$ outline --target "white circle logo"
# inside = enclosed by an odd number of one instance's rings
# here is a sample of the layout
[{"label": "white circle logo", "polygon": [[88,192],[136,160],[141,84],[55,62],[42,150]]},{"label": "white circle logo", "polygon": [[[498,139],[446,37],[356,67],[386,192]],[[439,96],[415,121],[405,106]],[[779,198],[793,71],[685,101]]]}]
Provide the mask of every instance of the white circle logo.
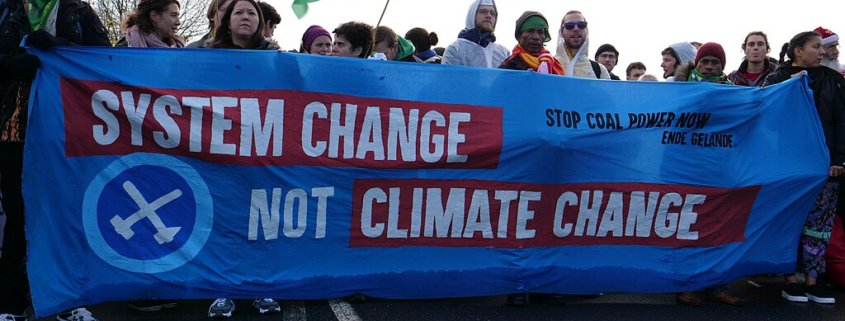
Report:
[{"label": "white circle logo", "polygon": [[83,223],[89,245],[96,254],[110,265],[127,271],[143,273],[158,273],[173,270],[193,260],[205,244],[211,232],[213,223],[213,202],[206,184],[193,167],[173,157],[163,155],[138,153],[125,156],[114,161],[97,175],[88,186],[83,201]]}]

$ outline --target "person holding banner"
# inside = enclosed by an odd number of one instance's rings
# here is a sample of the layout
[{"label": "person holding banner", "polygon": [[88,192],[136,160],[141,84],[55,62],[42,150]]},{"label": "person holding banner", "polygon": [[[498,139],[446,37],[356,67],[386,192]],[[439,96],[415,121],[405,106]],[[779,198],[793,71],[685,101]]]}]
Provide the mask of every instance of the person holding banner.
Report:
[{"label": "person holding banner", "polygon": [[510,55],[510,51],[502,45],[495,43],[496,39],[494,33],[498,16],[498,10],[494,0],[475,0],[470,7],[466,19],[466,28],[459,33],[458,39],[445,49],[441,63],[445,65],[455,65],[490,68],[496,68]]},{"label": "person holding banner", "polygon": [[[684,82],[707,82],[711,83],[733,85],[724,73],[724,67],[726,63],[725,53],[721,44],[710,42],[704,44],[698,48],[694,61],[680,65],[675,72],[675,81]],[[704,291],[708,299],[712,301],[735,306],[744,306],[745,300],[730,294],[725,286],[721,285],[717,285],[705,289]],[[676,301],[682,304],[692,306],[698,306],[702,304],[701,298],[694,292],[683,292],[676,295]]]},{"label": "person holding banner", "polygon": [[176,0],[141,0],[133,11],[126,18],[123,26],[124,36],[115,46],[124,46],[140,48],[183,48],[185,45],[181,37],[177,35],[177,31],[180,25],[179,17],[180,13],[180,3]]},{"label": "person holding banner", "polygon": [[305,53],[324,56],[332,54],[332,38],[330,33],[322,27],[317,25],[311,25],[305,32],[302,37],[300,49],[300,53]]},{"label": "person holding banner", "polygon": [[269,40],[264,37],[265,22],[259,6],[255,0],[235,0],[227,9],[211,41],[211,48],[246,49],[269,50],[277,50],[281,48],[275,41]]},{"label": "person holding banner", "polygon": [[[819,282],[819,278],[826,272],[825,256],[839,199],[840,179],[845,173],[845,114],[845,78],[836,71],[821,65],[825,53],[822,36],[818,32],[808,31],[797,34],[784,46],[780,55],[780,67],[766,78],[764,86],[780,83],[793,77],[805,74],[809,77],[809,85],[812,90],[817,112],[822,128],[830,155],[829,177],[806,219],[798,247],[798,264],[796,274],[786,278],[782,293],[782,297],[791,302],[804,302],[813,301],[817,303],[834,304],[835,300],[833,293],[825,287],[823,282]],[[803,285],[798,283],[798,275],[803,273],[805,280]],[[784,55],[790,59],[784,62]]]},{"label": "person holding banner", "polygon": [[548,23],[546,19],[541,13],[533,11],[525,11],[516,23],[516,27],[515,36],[518,41],[517,46],[513,49],[513,53],[500,65],[499,69],[522,70],[531,70],[540,73],[548,74],[563,75],[564,73],[561,63],[544,48],[544,44],[551,40]]},{"label": "person holding banner", "polygon": [[[27,36],[26,44],[46,51],[58,45],[111,46],[105,28],[93,9],[85,2],[78,0],[33,0],[26,3],[20,0],[2,0],[0,10],[0,60],[0,172],[1,180],[0,191],[3,195],[7,221],[4,229],[3,254],[0,258],[0,319],[22,315],[29,303],[29,292],[25,266],[26,240],[24,233],[24,204],[21,190],[24,140],[26,132],[27,114],[31,82],[40,64],[39,59],[18,46],[22,39]],[[58,320],[89,321],[96,320],[86,308],[79,308],[58,314]]]}]

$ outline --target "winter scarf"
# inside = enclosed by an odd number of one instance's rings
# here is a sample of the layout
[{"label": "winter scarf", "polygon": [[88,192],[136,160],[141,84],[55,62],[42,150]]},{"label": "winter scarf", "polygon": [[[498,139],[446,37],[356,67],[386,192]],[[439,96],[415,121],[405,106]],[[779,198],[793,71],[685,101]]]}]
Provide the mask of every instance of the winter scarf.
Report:
[{"label": "winter scarf", "polygon": [[706,76],[701,73],[696,69],[692,69],[689,77],[688,81],[693,82],[708,82],[720,84],[724,84],[733,85],[733,83],[728,79],[726,75],[723,74],[718,76]]},{"label": "winter scarf", "polygon": [[564,72],[561,63],[551,55],[549,51],[544,48],[538,52],[526,52],[519,44],[513,49],[513,53],[509,59],[514,59],[518,58],[523,61],[535,71],[542,73],[554,74],[559,75],[564,75]]},{"label": "winter scarf", "polygon": [[38,30],[44,30],[54,36],[56,35],[56,27],[57,15],[59,7],[59,0],[24,0],[27,16],[33,31]]},{"label": "winter scarf", "polygon": [[483,32],[476,28],[471,29],[465,29],[461,31],[458,37],[470,41],[479,45],[486,48],[490,43],[496,42],[496,37],[491,33]]},{"label": "winter scarf", "polygon": [[125,36],[129,47],[148,48],[184,48],[184,43],[178,38],[170,38],[174,45],[169,45],[160,39],[156,33],[145,33],[141,31],[137,25],[134,26],[130,27],[126,30]]}]

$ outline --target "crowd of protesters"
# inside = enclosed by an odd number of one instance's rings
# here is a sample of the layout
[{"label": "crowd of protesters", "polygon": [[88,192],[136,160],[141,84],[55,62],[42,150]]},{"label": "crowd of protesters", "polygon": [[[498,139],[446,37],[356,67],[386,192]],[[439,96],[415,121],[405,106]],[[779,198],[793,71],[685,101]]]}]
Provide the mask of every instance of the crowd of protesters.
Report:
[{"label": "crowd of protesters", "polygon": [[[705,82],[726,85],[764,87],[803,74],[807,75],[830,154],[829,179],[807,217],[799,244],[797,274],[786,276],[782,295],[786,300],[797,302],[835,303],[834,295],[823,285],[822,276],[826,273],[825,256],[841,189],[838,178],[845,174],[845,78],[845,68],[838,61],[838,35],[821,27],[799,33],[781,48],[780,59],[769,56],[773,47],[765,32],[750,31],[740,46],[746,55],[736,71],[726,72],[725,49],[718,43],[681,42],[668,45],[662,52],[662,76],[666,81]],[[444,48],[438,46],[438,35],[423,28],[414,28],[401,35],[391,28],[352,21],[339,25],[330,32],[322,26],[313,25],[304,32],[298,52],[304,54],[530,71],[546,74],[595,79],[621,80],[614,72],[620,53],[612,44],[600,45],[590,60],[588,20],[577,10],[566,12],[557,31],[559,38],[554,55],[545,45],[552,39],[549,21],[541,12],[526,11],[516,21],[514,36],[518,43],[512,50],[496,43],[497,8],[493,0],[474,0],[468,11],[464,27],[455,41]],[[21,0],[3,0],[0,4],[0,142],[0,194],[6,218],[0,260],[0,321],[22,320],[29,301],[25,262],[24,209],[21,184],[30,82],[40,65],[39,59],[18,46],[26,35],[26,44],[44,50],[66,45],[111,46],[106,29],[89,4],[81,0],[58,0],[52,11],[35,12]],[[271,39],[281,17],[271,5],[254,0],[212,0],[207,11],[209,33],[189,44],[178,36],[181,4],[178,0],[141,0],[122,24],[123,36],[114,46],[146,48],[214,48],[280,50],[279,45]],[[624,78],[629,81],[658,81],[658,77],[648,73],[642,61],[626,66]],[[742,305],[744,301],[728,293],[723,285],[703,290],[708,299],[731,305]],[[230,317],[236,306],[229,298],[217,298],[209,308],[208,317]],[[88,309],[81,307],[57,314],[57,320],[88,321],[96,320]],[[253,304],[262,314],[281,311],[280,304],[271,298],[255,299]],[[129,305],[141,311],[153,311],[174,306],[174,302],[133,302]],[[677,294],[678,303],[700,306],[702,298],[697,291]],[[508,304],[523,305],[528,303],[528,293],[517,293],[509,296]]]}]

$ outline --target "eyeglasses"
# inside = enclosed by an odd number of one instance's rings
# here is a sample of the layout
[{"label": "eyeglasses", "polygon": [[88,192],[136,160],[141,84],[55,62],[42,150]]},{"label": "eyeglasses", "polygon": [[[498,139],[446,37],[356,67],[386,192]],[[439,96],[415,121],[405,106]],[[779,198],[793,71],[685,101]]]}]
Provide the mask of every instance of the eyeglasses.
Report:
[{"label": "eyeglasses", "polygon": [[496,10],[488,9],[479,9],[477,12],[478,14],[485,15],[489,14],[495,17],[497,14]]},{"label": "eyeglasses", "polygon": [[575,29],[576,25],[579,29],[583,30],[587,28],[587,22],[585,21],[581,21],[579,22],[568,22],[563,24],[563,27],[567,30],[571,30]]}]

